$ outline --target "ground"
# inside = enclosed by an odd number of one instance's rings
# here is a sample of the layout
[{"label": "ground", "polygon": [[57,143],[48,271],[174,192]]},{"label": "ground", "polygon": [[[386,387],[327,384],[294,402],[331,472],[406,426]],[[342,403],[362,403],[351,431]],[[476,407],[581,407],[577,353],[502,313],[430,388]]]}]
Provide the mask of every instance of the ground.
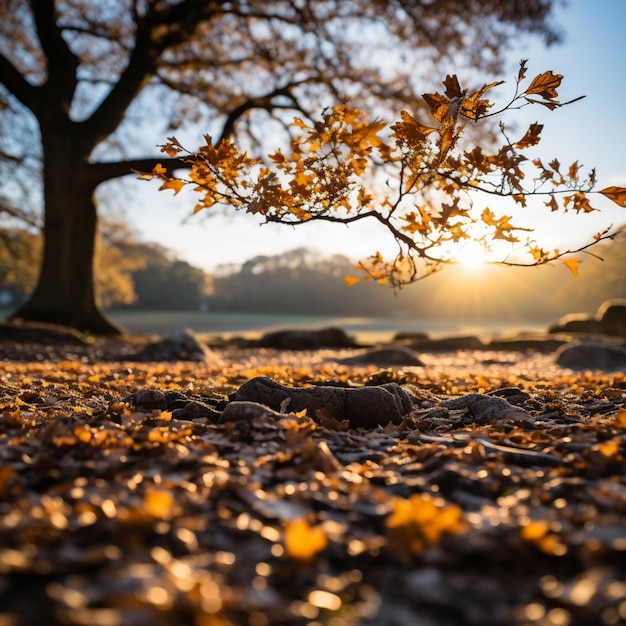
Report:
[{"label": "ground", "polygon": [[[622,373],[573,372],[555,367],[551,354],[470,351],[419,355],[425,366],[388,369],[337,364],[354,350],[281,351],[225,346],[215,349],[222,362],[213,366],[184,363],[139,363],[127,360],[137,349],[130,341],[97,341],[87,346],[4,343],[0,347],[0,625],[269,625],[540,626],[614,625],[626,622],[626,378]],[[242,383],[262,374],[289,385],[360,386],[396,382],[412,392],[416,407],[400,424],[356,429],[328,414],[259,413],[251,418],[225,422],[216,417]],[[504,398],[513,410],[483,419],[464,408],[441,406],[451,398],[464,398],[474,393]],[[131,401],[128,396],[147,389],[162,390],[169,401],[166,407]],[[197,417],[179,410],[191,401],[214,417]]]}]

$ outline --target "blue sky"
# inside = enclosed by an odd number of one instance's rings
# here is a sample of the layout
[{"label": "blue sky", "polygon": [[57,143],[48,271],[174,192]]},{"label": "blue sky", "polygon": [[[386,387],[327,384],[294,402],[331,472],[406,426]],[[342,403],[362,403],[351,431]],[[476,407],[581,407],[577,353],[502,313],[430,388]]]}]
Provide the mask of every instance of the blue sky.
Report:
[{"label": "blue sky", "polygon": [[[564,42],[546,50],[538,41],[526,40],[510,52],[509,74],[502,77],[511,85],[521,58],[529,59],[528,77],[549,70],[565,76],[559,92],[562,102],[584,94],[586,99],[553,112],[539,106],[528,107],[514,117],[522,124],[538,121],[544,124],[541,143],[536,154],[546,162],[556,156],[564,165],[578,159],[587,168],[596,167],[598,176],[597,190],[611,185],[626,186],[626,38],[623,33],[626,22],[626,0],[568,0],[567,5],[556,7],[555,20],[564,34]],[[143,240],[160,243],[173,250],[177,256],[209,271],[221,263],[239,263],[256,255],[272,255],[301,246],[314,248],[325,254],[342,253],[356,259],[365,257],[379,249],[385,252],[380,230],[375,227],[346,227],[329,224],[309,224],[298,228],[270,225],[259,226],[259,221],[248,216],[229,214],[205,219],[199,214],[184,221],[194,204],[194,198],[171,197],[169,192],[156,192],[156,185],[145,183],[137,195],[138,205],[129,210],[128,217]],[[557,220],[543,211],[520,215],[536,227],[539,239],[549,247],[563,247],[570,242],[582,242],[606,226],[626,224],[626,210],[597,195],[592,202],[601,212],[586,216],[566,215]]]}]

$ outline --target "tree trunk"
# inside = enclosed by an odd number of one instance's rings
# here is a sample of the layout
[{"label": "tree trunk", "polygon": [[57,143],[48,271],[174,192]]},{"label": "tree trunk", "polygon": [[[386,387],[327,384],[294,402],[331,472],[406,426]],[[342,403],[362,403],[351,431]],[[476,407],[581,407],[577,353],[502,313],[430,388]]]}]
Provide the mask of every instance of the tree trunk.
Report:
[{"label": "tree trunk", "polygon": [[89,152],[88,146],[82,146],[76,128],[65,127],[47,131],[42,128],[44,155],[44,247],[42,264],[37,285],[30,299],[11,316],[15,319],[62,324],[86,332],[96,334],[120,334],[122,330],[106,317],[98,302],[94,279],[96,239],[98,235],[98,221],[94,196],[96,184],[90,177],[85,155]]}]

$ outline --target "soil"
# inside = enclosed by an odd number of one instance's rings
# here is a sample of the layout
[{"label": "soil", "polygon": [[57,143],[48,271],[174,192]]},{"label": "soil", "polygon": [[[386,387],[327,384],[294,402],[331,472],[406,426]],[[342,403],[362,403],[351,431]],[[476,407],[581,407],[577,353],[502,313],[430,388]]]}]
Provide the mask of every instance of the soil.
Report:
[{"label": "soil", "polygon": [[[419,353],[423,367],[383,368],[339,364],[359,349],[288,351],[226,345],[215,348],[222,364],[134,362],[138,339],[38,343],[34,337],[23,341],[0,339],[0,625],[40,625],[346,626],[351,625],[611,626],[626,622],[626,377],[624,373],[576,372],[556,367],[553,353],[471,350]],[[225,422],[218,417],[234,391],[255,376],[268,376],[287,386],[316,385],[350,387],[396,382],[412,393],[416,406],[402,423],[357,429],[327,413],[255,412],[251,418]],[[472,394],[503,399],[512,410],[480,420],[463,401]],[[162,391],[168,405],[148,405],[144,389]],[[207,408],[206,416],[192,417],[200,413],[176,411],[190,403]]]}]

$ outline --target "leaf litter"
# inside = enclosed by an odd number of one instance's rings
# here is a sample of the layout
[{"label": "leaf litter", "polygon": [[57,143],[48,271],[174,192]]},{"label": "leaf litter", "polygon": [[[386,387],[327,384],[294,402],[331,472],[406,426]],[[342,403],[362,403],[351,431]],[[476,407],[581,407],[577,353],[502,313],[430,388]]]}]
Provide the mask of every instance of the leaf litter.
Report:
[{"label": "leaf litter", "polygon": [[[83,625],[193,624],[198,626],[347,625],[614,625],[626,622],[626,376],[550,369],[542,362],[534,369],[518,355],[438,354],[439,367],[424,354],[426,366],[397,370],[337,365],[344,351],[284,352],[227,348],[222,368],[185,363],[171,364],[89,360],[4,361],[0,377],[0,625],[54,624]],[[245,419],[219,420],[230,396],[254,376],[268,376],[284,386],[336,386],[348,388],[396,383],[411,391],[415,408],[399,423],[357,428],[325,411],[263,410],[251,411]],[[475,407],[488,406],[488,418]],[[180,412],[191,402],[194,412]]]}]

